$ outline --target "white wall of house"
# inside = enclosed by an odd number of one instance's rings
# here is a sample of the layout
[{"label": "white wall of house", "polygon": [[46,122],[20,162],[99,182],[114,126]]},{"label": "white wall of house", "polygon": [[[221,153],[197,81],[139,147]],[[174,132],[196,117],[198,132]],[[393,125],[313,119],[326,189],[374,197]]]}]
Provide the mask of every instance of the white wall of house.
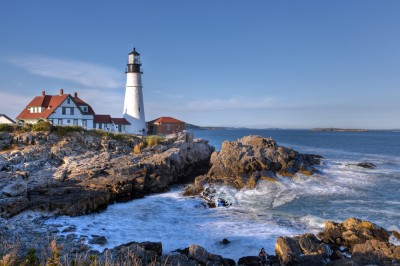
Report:
[{"label": "white wall of house", "polygon": [[99,129],[106,131],[114,131],[114,124],[108,123],[94,123],[94,127],[92,128]]},{"label": "white wall of house", "polygon": [[75,125],[80,126],[84,128],[93,129],[93,115],[82,114],[80,110],[77,105],[73,102],[71,98],[67,98],[47,119],[51,121],[53,125],[64,125],[71,126]]},{"label": "white wall of house", "polygon": [[13,122],[3,116],[0,116],[0,124],[13,124]]}]

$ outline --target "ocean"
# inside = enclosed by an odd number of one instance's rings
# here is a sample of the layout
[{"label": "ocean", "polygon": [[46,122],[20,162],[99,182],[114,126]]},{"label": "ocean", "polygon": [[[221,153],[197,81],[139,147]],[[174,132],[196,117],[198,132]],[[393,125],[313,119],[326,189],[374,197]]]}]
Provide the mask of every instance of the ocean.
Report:
[{"label": "ocean", "polygon": [[[219,151],[224,140],[232,141],[247,135],[259,135],[275,139],[279,145],[291,147],[300,152],[323,155],[322,165],[318,166],[319,173],[308,177],[299,175],[292,179],[283,177],[277,182],[260,182],[255,190],[238,190],[223,186],[217,187],[218,193],[233,205],[229,207],[207,208],[201,199],[182,196],[183,186],[177,186],[165,193],[152,195],[126,203],[120,203],[109,206],[107,210],[101,213],[78,217],[60,217],[49,219],[48,224],[60,224],[64,227],[75,226],[77,236],[103,235],[109,240],[105,246],[92,245],[99,251],[132,241],[146,241],[163,242],[163,253],[185,248],[192,244],[199,244],[211,252],[228,258],[237,259],[244,256],[257,255],[262,246],[269,254],[273,253],[277,236],[289,236],[309,232],[315,233],[322,230],[325,221],[331,220],[340,222],[347,218],[354,217],[371,221],[388,229],[399,230],[400,224],[400,132],[388,131],[346,132],[321,132],[305,130],[277,130],[194,130],[195,137],[207,139]],[[373,169],[366,169],[354,165],[360,162],[371,162],[377,166]],[[219,243],[225,238],[231,242],[227,245]]]}]

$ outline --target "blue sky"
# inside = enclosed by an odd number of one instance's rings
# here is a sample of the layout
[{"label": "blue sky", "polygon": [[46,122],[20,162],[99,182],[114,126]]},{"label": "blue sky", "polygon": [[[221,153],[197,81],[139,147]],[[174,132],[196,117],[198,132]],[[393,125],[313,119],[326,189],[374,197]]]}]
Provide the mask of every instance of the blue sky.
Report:
[{"label": "blue sky", "polygon": [[190,123],[206,126],[241,126],[261,128],[275,127],[288,128],[335,127],[356,128],[400,128],[400,1],[345,0],[329,1],[314,0],[288,1],[185,0],[177,1],[47,1],[38,1],[4,1],[0,10],[0,112],[15,117],[33,97],[45,90],[47,94],[57,94],[60,88],[71,94],[76,91],[100,114],[110,114],[115,117],[122,117],[127,55],[135,46],[142,56],[144,74],[143,79],[146,121],[162,116],[172,116]]}]

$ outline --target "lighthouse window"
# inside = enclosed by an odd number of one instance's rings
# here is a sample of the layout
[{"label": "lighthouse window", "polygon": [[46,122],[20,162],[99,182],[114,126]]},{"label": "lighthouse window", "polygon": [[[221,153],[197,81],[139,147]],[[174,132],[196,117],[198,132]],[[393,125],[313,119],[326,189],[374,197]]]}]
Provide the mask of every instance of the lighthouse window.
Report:
[{"label": "lighthouse window", "polygon": [[140,106],[138,109],[138,110],[140,114]]}]

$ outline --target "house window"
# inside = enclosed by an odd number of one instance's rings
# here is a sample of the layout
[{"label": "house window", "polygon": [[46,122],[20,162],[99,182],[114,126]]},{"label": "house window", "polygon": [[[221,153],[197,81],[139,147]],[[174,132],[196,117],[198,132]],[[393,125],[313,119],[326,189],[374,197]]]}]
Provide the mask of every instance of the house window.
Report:
[{"label": "house window", "polygon": [[87,112],[87,107],[86,106],[82,106],[82,108],[83,112]]},{"label": "house window", "polygon": [[102,125],[103,124],[99,123],[99,129],[102,129]]},{"label": "house window", "polygon": [[77,126],[78,124],[78,119],[73,119],[73,125]]},{"label": "house window", "polygon": [[64,107],[62,107],[62,115],[65,115],[66,113],[66,108]]},{"label": "house window", "polygon": [[62,125],[62,119],[58,119],[58,125]]},{"label": "house window", "polygon": [[169,132],[170,128],[170,124],[166,124],[167,129]]},{"label": "house window", "polygon": [[73,115],[74,115],[74,108],[72,108],[74,107],[70,108],[70,114]]},{"label": "house window", "polygon": [[70,98],[67,98],[67,103],[70,104]]},{"label": "house window", "polygon": [[86,128],[87,126],[87,120],[84,120],[83,118],[82,123],[82,127]]}]

